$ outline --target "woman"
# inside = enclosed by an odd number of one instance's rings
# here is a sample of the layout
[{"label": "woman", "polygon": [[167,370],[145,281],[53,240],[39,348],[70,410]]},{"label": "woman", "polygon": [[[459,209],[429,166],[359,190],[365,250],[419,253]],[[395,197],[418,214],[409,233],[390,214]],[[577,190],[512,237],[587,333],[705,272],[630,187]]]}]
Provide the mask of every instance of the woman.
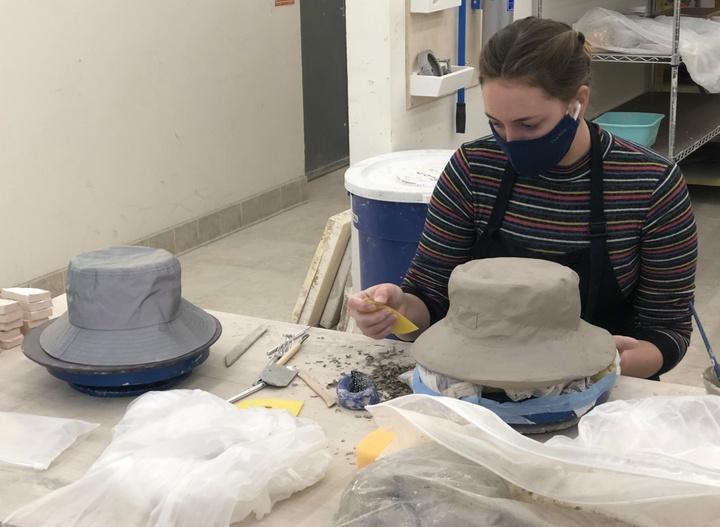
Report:
[{"label": "woman", "polygon": [[531,17],[513,23],[494,35],[480,53],[480,81],[492,135],[461,146],[449,161],[433,193],[419,247],[401,287],[381,283],[351,297],[347,305],[359,328],[367,335],[378,339],[389,335],[397,317],[388,310],[378,310],[364,298],[371,298],[403,313],[419,327],[416,333],[400,336],[410,341],[445,315],[448,308],[447,286],[451,270],[470,259],[508,256],[541,258],[567,265],[579,274],[584,319],[613,333],[621,358],[622,374],[653,379],[673,368],[686,353],[692,327],[689,303],[693,299],[697,244],[696,228],[687,189],[678,166],[640,145],[618,138],[583,119],[590,99],[590,49],[583,36],[564,23]]}]

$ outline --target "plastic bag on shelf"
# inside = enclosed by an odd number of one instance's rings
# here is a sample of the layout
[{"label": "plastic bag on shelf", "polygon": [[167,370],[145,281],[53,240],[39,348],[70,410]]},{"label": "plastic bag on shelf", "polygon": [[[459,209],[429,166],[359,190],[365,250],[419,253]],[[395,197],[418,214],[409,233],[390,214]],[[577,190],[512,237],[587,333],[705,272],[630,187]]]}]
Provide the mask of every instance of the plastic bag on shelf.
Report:
[{"label": "plastic bag on shelf", "polygon": [[0,461],[39,470],[46,470],[55,458],[79,438],[87,434],[99,425],[78,420],[62,418],[40,416],[22,413],[6,412],[0,412]]},{"label": "plastic bag on shelf", "polygon": [[[587,11],[573,26],[574,30],[581,31],[592,46],[611,52],[633,55],[668,55],[672,52],[673,18],[665,16],[650,18],[623,15],[615,11],[602,8],[594,8]],[[681,16],[678,49],[689,73],[695,82],[711,93],[720,93],[720,23],[713,20]]]},{"label": "plastic bag on shelf", "polygon": [[394,451],[431,441],[483,467],[522,492],[521,501],[530,496],[540,505],[545,502],[595,513],[640,527],[655,527],[686,524],[691,519],[693,525],[715,525],[720,517],[720,398],[713,396],[656,397],[629,402],[622,401],[605,403],[580,419],[578,441],[557,437],[544,444],[516,432],[492,412],[482,407],[451,398],[410,395],[367,408],[380,425],[395,434]]},{"label": "plastic bag on shelf", "polygon": [[144,394],[130,404],[123,419],[114,427],[112,442],[83,477],[20,508],[7,518],[6,523],[14,527],[37,526],[50,527],[116,525],[133,525],[179,527],[217,527],[240,521],[253,511],[258,519],[270,512],[272,504],[322,479],[331,459],[326,447],[326,436],[320,425],[312,420],[297,418],[287,411],[256,408],[242,410],[207,392],[199,390],[172,390]]}]

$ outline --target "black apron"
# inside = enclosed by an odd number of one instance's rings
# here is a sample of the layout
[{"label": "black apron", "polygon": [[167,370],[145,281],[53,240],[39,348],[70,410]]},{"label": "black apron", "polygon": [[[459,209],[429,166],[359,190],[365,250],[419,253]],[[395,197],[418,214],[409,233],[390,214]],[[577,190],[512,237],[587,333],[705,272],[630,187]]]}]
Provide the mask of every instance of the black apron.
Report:
[{"label": "black apron", "polygon": [[507,240],[500,229],[512,192],[517,174],[508,160],[494,206],[485,231],[476,241],[472,251],[472,259],[503,257],[516,257],[535,258],[553,261],[569,267],[578,274],[582,308],[581,316],[585,321],[605,329],[613,335],[633,336],[635,332],[632,305],[625,298],[616,280],[606,245],[607,231],[603,201],[603,160],[599,134],[592,124],[588,123],[591,141],[590,221],[589,226],[590,247],[559,255],[543,253],[522,247]]}]

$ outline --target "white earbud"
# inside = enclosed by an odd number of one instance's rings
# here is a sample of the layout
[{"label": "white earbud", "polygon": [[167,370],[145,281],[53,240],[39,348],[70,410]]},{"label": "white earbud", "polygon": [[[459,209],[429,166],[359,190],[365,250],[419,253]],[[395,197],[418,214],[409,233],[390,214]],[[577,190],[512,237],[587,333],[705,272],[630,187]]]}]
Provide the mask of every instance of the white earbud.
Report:
[{"label": "white earbud", "polygon": [[581,109],[582,109],[582,107],[581,103],[577,100],[575,100],[572,104],[573,110],[571,111],[573,111],[572,115],[573,119],[577,120]]}]

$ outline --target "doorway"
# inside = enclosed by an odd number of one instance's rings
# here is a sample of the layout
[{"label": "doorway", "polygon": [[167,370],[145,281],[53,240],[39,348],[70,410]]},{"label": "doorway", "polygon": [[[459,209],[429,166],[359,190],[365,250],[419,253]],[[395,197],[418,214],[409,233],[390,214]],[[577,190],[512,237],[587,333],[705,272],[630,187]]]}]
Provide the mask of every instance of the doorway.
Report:
[{"label": "doorway", "polygon": [[345,0],[300,0],[302,74],[305,148],[305,173],[309,180],[347,166],[349,157],[348,105]]}]

